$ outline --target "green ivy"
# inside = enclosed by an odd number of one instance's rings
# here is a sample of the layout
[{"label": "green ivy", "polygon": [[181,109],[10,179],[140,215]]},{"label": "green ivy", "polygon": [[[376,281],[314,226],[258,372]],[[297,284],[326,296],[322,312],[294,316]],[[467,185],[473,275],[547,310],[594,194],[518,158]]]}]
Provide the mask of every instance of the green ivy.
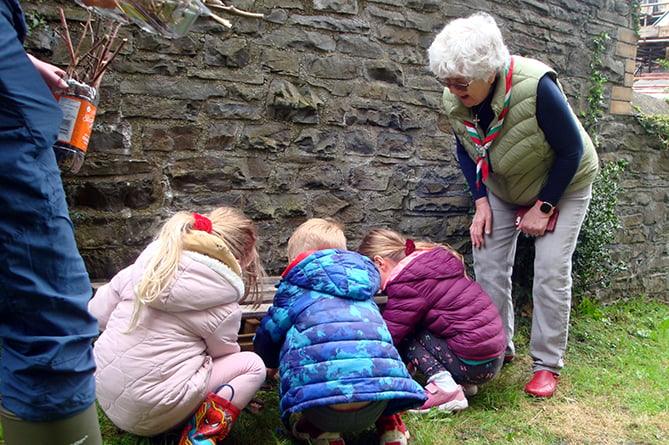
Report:
[{"label": "green ivy", "polygon": [[[657,136],[661,143],[663,148],[665,149],[669,148],[669,115],[653,114],[644,114],[640,112],[634,115],[640,125],[645,129],[647,133]],[[635,108],[639,111],[638,107]]]},{"label": "green ivy", "polygon": [[656,62],[665,70],[669,69],[669,61],[665,59],[656,59]]},{"label": "green ivy", "polygon": [[636,36],[638,38],[640,37],[641,15],[641,0],[630,0],[630,3],[632,15],[632,26]]},{"label": "green ivy", "polygon": [[592,54],[592,59],[589,66],[591,71],[589,93],[588,97],[586,98],[588,106],[587,110],[581,112],[580,115],[583,124],[586,130],[590,135],[596,147],[600,146],[597,134],[597,125],[605,111],[604,84],[608,81],[602,71],[603,66],[601,56],[606,48],[605,44],[610,38],[608,34],[604,32],[593,40],[594,48]]},{"label": "green ivy", "polygon": [[46,24],[44,17],[42,17],[40,13],[34,10],[27,10],[24,15],[25,15],[25,19],[28,33],[29,33],[35,29]]},{"label": "green ivy", "polygon": [[592,198],[583,224],[579,235],[577,247],[573,256],[573,292],[576,300],[589,295],[596,295],[593,289],[604,288],[608,287],[614,275],[626,269],[622,262],[614,263],[612,259],[610,246],[615,240],[617,234],[622,227],[617,209],[618,201],[618,195],[621,190],[619,183],[628,162],[623,160],[603,164],[599,174],[593,183]]}]

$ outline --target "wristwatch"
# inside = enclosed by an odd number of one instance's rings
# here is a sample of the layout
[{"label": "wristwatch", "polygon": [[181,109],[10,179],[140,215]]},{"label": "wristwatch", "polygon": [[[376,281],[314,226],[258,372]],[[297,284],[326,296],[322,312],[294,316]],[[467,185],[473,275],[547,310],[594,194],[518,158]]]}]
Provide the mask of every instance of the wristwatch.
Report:
[{"label": "wristwatch", "polygon": [[543,201],[540,207],[540,211],[546,214],[550,214],[554,208],[554,206],[550,203]]}]

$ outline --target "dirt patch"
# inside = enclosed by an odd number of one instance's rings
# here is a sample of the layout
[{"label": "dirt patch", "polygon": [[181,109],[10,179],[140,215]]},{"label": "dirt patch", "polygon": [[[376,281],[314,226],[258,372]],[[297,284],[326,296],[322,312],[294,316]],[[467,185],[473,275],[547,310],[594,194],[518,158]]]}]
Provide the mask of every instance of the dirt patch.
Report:
[{"label": "dirt patch", "polygon": [[623,443],[658,443],[662,437],[669,437],[669,413],[660,413],[651,417],[645,414],[639,414],[631,412],[625,406],[611,405],[610,401],[602,400],[595,404],[591,398],[587,405],[574,400],[552,405],[544,406],[539,414],[532,420],[539,423],[544,422],[555,435],[564,438],[567,443],[589,443],[601,445],[619,445]]}]

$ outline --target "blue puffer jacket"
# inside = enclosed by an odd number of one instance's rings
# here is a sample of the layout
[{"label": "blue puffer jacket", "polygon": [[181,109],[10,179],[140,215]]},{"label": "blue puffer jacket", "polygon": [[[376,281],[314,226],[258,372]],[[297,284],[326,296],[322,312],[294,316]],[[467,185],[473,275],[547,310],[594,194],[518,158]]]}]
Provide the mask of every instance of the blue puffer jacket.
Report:
[{"label": "blue puffer jacket", "polygon": [[422,405],[426,398],[422,389],[411,377],[392,343],[392,339],[373,297],[379,288],[380,278],[375,266],[370,260],[354,252],[334,249],[316,251],[288,269],[279,284],[273,303],[257,331],[254,341],[254,349],[264,360],[267,367],[279,369],[281,378],[280,395],[280,407],[283,421],[287,424],[290,414],[314,407],[343,403],[389,400],[384,416]]}]

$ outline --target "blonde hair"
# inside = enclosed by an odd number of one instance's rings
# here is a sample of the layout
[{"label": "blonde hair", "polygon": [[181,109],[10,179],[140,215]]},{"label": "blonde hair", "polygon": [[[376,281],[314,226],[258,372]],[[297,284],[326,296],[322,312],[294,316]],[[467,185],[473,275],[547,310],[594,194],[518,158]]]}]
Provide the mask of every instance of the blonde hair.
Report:
[{"label": "blonde hair", "polygon": [[[155,238],[158,245],[157,249],[147,265],[142,278],[135,288],[135,301],[129,329],[134,328],[138,321],[140,312],[143,306],[155,300],[169,284],[178,267],[184,244],[184,239],[190,235],[193,230],[196,219],[193,213],[179,212],[166,221]],[[256,231],[254,223],[238,209],[227,207],[220,207],[205,215],[211,222],[212,227],[211,234],[223,241],[229,251],[239,263],[245,290],[241,302],[250,296],[256,305],[260,303],[261,295],[260,291],[262,279],[265,275],[256,247]]]},{"label": "blonde hair", "polygon": [[[357,250],[357,252],[373,260],[377,256],[384,258],[389,258],[395,262],[399,262],[407,256],[407,239],[399,233],[393,230],[377,228],[371,231],[364,237]],[[464,259],[462,255],[450,246],[446,244],[440,244],[424,241],[414,241],[415,250],[428,250],[436,247],[444,249],[452,254],[464,264]]]},{"label": "blonde hair", "polygon": [[331,248],[347,249],[347,243],[342,224],[335,220],[330,218],[311,218],[300,225],[293,233],[289,239],[287,249],[289,262],[292,261],[302,252],[310,250],[319,250]]}]

